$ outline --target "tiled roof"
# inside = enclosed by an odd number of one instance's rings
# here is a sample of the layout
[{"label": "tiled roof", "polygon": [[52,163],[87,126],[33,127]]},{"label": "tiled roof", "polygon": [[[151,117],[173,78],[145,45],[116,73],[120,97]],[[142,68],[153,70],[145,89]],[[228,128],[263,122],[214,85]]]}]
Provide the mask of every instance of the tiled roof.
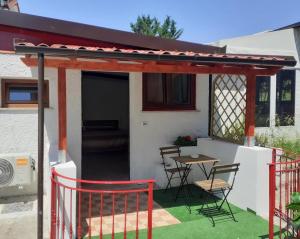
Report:
[{"label": "tiled roof", "polygon": [[110,48],[94,47],[73,45],[55,44],[51,45],[43,44],[43,43],[36,45],[32,43],[26,42],[21,42],[19,43],[15,43],[15,47],[37,48],[47,50],[66,50],[82,52],[107,53],[111,53],[110,57],[115,54],[122,53],[129,57],[132,56],[155,56],[166,57],[170,56],[177,57],[176,60],[180,61],[181,57],[185,59],[191,59],[191,61],[203,60],[205,63],[205,59],[210,59],[218,61],[231,62],[250,64],[260,64],[273,65],[270,63],[274,63],[274,65],[287,65],[291,66],[296,64],[295,58],[288,56],[257,55],[235,54],[210,53],[206,53],[186,51],[180,51],[148,50],[125,49],[115,48]]}]

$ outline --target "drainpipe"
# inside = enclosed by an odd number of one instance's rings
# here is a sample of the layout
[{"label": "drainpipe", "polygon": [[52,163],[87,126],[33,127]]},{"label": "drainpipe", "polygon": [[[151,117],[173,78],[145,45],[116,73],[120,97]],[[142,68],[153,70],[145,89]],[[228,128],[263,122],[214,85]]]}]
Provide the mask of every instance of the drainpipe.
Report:
[{"label": "drainpipe", "polygon": [[44,191],[43,193],[44,179],[44,99],[44,54],[42,53],[38,53],[38,189],[37,191],[38,195],[38,199],[37,222],[37,239],[43,239],[43,197]]}]

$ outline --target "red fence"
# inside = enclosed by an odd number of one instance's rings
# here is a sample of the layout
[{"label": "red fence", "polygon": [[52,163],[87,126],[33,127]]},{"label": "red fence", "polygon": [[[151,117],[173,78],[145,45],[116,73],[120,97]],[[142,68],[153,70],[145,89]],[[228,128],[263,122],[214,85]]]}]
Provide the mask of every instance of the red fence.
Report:
[{"label": "red fence", "polygon": [[[134,217],[135,221],[134,229],[135,233],[135,239],[139,238],[140,221],[139,217],[142,209],[140,206],[142,200],[147,200],[145,212],[147,212],[147,238],[152,239],[152,221],[153,199],[153,188],[154,180],[115,181],[94,181],[70,178],[60,174],[53,168],[51,180],[52,184],[51,189],[51,222],[50,239],[79,238],[96,236],[102,239],[105,234],[110,234],[111,238],[115,238],[115,233],[123,233],[123,238],[126,239],[128,231],[133,229],[131,224],[131,229],[128,229],[129,226],[128,219]],[[134,206],[128,207],[134,200]],[[122,232],[119,231],[122,226]]]},{"label": "red fence", "polygon": [[300,159],[293,155],[285,153],[279,150],[273,149],[272,158],[272,162],[269,166],[269,238],[272,239],[274,238],[274,224],[279,227],[278,233],[280,238],[287,238],[289,235],[292,238],[300,238],[298,229],[294,227],[292,220],[293,216],[293,212],[286,207],[291,201],[291,194],[294,192],[300,192]]}]

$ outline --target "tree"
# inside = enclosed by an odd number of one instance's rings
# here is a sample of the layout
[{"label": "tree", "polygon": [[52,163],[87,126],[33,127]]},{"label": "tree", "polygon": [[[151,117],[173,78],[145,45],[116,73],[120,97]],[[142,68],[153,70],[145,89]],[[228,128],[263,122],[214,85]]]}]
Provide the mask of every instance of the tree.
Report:
[{"label": "tree", "polygon": [[133,32],[144,35],[151,36],[157,36],[159,30],[160,24],[157,18],[151,18],[150,15],[144,16],[146,15],[141,15],[143,16],[138,16],[136,23],[131,23],[130,26]]},{"label": "tree", "polygon": [[177,39],[182,35],[183,31],[183,29],[177,29],[177,24],[175,20],[171,19],[170,15],[166,17],[162,24],[159,21],[156,17],[150,17],[150,15],[141,15],[143,16],[138,16],[137,21],[134,23],[130,23],[130,26],[133,32],[149,36],[153,36],[171,39]]},{"label": "tree", "polygon": [[182,35],[183,31],[183,29],[177,29],[176,23],[175,20],[171,19],[171,17],[169,16],[167,16],[163,23],[160,27],[158,32],[160,37],[165,38],[173,39],[177,39]]}]

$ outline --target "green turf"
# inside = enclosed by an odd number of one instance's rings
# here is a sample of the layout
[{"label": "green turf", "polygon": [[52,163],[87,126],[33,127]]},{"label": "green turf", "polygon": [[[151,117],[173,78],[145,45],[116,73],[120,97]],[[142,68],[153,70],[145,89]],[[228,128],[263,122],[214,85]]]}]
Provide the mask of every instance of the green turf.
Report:
[{"label": "green turf", "polygon": [[[182,222],[180,224],[156,228],[153,229],[153,239],[218,239],[222,238],[229,239],[268,239],[268,222],[260,217],[257,216],[250,212],[245,211],[233,206],[232,207],[235,216],[238,222],[234,222],[227,213],[228,209],[225,205],[224,208],[224,212],[220,215],[213,217],[216,221],[215,227],[213,227],[212,223],[207,214],[206,216],[199,212],[199,209],[204,202],[203,199],[203,193],[196,188],[192,188],[193,196],[191,200],[191,206],[192,212],[190,215],[185,205],[185,201],[181,198],[174,202],[174,192],[170,192],[165,193],[161,190],[154,191],[154,200],[158,203],[174,216]],[[139,230],[139,238],[147,238],[147,230]],[[128,239],[135,238],[135,232],[128,232],[127,237]],[[115,237],[116,239],[123,238],[123,233],[118,233]],[[103,238],[111,238],[111,235],[108,235]],[[208,200],[208,204],[213,201],[212,199]]]}]

